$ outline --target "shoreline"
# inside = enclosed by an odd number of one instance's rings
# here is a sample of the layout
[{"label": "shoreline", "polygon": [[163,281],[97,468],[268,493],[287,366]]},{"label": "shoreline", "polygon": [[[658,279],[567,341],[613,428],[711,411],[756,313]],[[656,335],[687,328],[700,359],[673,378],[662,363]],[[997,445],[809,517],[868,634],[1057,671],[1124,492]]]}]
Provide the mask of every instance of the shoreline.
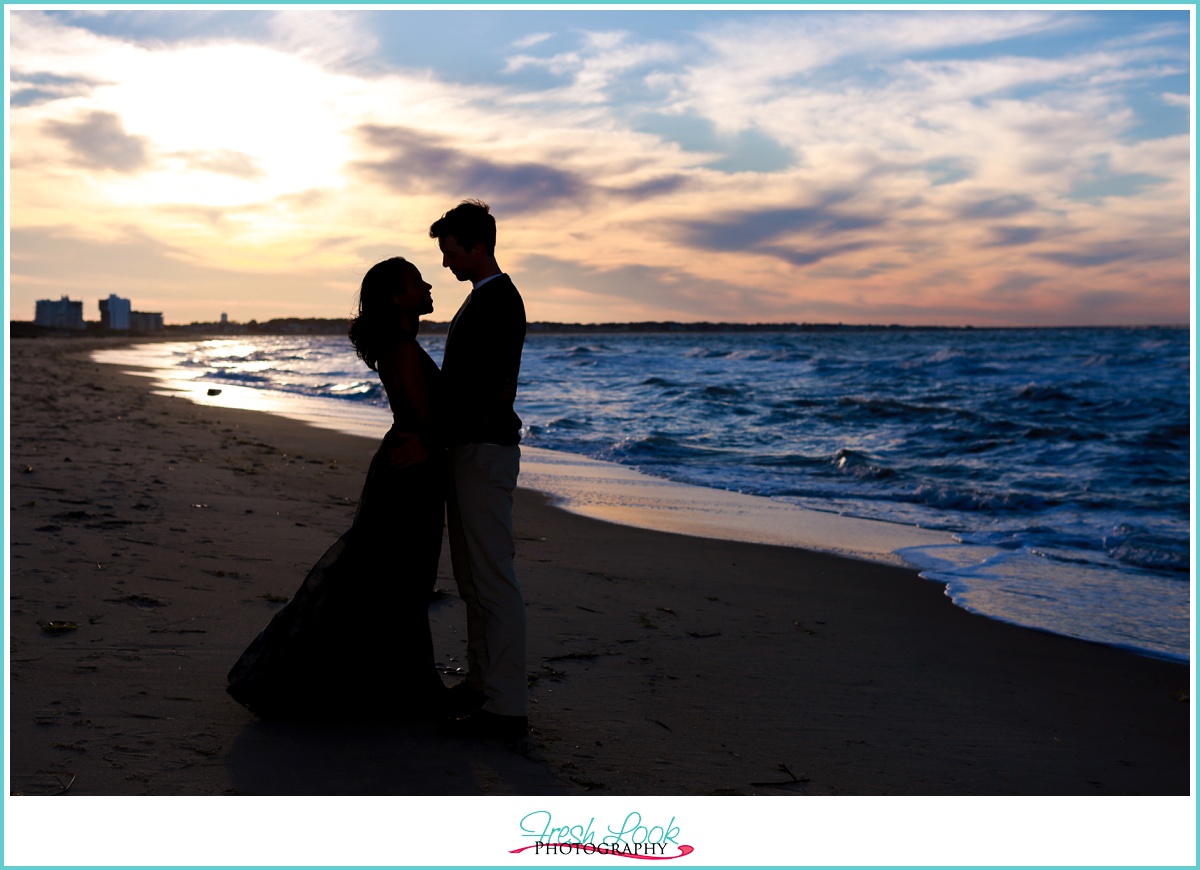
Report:
[{"label": "shoreline", "polygon": [[[1153,658],[1187,664],[1191,649],[1164,645],[1160,638],[1115,630],[1099,614],[1075,611],[1064,621],[1052,609],[1026,606],[1039,590],[1029,582],[1011,590],[1003,574],[993,576],[993,565],[1010,558],[1010,550],[964,542],[959,533],[805,507],[772,498],[652,476],[628,465],[523,444],[520,486],[547,494],[554,505],[577,515],[634,527],[722,540],[781,545],[913,569],[930,582],[939,584],[957,608],[1000,622],[1110,646]],[[152,380],[157,394],[182,396],[201,407],[256,410],[342,433],[373,439],[391,423],[386,409],[337,399],[205,380],[202,370],[174,364],[158,345],[190,349],[194,341],[142,342],[128,339],[117,351],[98,354],[100,363],[115,364]],[[1035,573],[1042,569],[1035,558],[1024,569]],[[1076,603],[1068,596],[1061,604],[1070,608]],[[205,340],[237,341],[227,336]]]},{"label": "shoreline", "polygon": [[[577,515],[639,528],[730,541],[782,545],[916,569],[896,551],[946,546],[956,542],[953,534],[902,524],[814,510],[764,497],[650,476],[632,467],[572,453],[522,444],[520,487],[544,493],[556,506]],[[148,358],[138,359],[135,345],[125,360],[102,359],[97,362],[129,369],[152,380],[159,395],[179,395],[202,407],[236,408],[280,415],[297,422],[373,440],[390,424],[387,410],[371,406],[359,407],[329,399],[226,384],[217,387],[181,375],[177,369],[152,367]],[[325,411],[336,404],[337,413]]]},{"label": "shoreline", "polygon": [[[224,695],[224,672],[273,611],[270,596],[290,595],[320,551],[345,529],[375,442],[252,411],[212,408],[153,394],[147,379],[88,361],[77,339],[11,341],[11,789],[32,795],[70,773],[77,794],[541,794],[545,795],[924,794],[1189,794],[1190,780],[1190,667],[976,616],[955,607],[935,584],[909,569],[781,546],[724,541],[634,528],[567,513],[526,487],[515,496],[518,567],[529,605],[533,751],[524,756],[493,746],[445,742],[418,727],[350,725],[356,748],[320,729],[259,722]],[[447,594],[430,609],[439,661],[451,670],[465,660],[462,620],[444,547],[437,586]],[[37,621],[72,621],[79,627],[58,634],[40,630]],[[367,759],[374,750],[390,760],[386,778]],[[780,765],[796,775],[780,784]],[[324,761],[305,767],[315,749]]]}]

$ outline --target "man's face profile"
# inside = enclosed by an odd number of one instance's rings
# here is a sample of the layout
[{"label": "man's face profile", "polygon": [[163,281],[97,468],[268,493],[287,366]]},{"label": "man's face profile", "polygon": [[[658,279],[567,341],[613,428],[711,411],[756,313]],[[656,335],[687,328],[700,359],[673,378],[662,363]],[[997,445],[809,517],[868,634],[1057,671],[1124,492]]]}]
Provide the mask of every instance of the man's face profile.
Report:
[{"label": "man's face profile", "polygon": [[473,272],[473,262],[472,253],[463,248],[463,247],[454,236],[449,235],[439,238],[439,249],[443,252],[442,265],[453,273],[456,279],[462,281],[470,280]]}]

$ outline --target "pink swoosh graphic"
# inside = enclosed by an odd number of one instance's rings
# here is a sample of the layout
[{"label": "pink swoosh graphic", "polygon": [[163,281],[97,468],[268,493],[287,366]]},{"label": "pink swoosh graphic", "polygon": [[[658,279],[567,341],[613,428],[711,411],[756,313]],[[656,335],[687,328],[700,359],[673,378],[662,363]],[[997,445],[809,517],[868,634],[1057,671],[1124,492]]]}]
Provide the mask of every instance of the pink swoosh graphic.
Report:
[{"label": "pink swoosh graphic", "polygon": [[[695,850],[689,845],[681,845],[677,848],[681,851],[676,855],[668,855],[656,856],[637,854],[622,851],[614,850],[602,845],[598,845],[594,847],[596,854],[604,854],[644,860],[670,860],[687,856]],[[543,847],[551,846],[560,847],[566,847],[575,851],[581,851],[578,847],[584,844],[566,843],[555,843],[553,844],[537,844]],[[535,849],[538,845],[531,845],[514,850],[510,850],[510,854],[517,854],[530,849]]]}]

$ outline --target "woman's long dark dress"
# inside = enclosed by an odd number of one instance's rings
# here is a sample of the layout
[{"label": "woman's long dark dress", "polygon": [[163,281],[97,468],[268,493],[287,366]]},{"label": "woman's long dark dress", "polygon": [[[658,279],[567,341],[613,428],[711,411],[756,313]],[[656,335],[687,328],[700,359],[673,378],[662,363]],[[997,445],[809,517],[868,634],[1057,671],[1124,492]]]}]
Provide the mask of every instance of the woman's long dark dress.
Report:
[{"label": "woman's long dark dress", "polygon": [[[445,487],[444,456],[436,444],[430,458],[400,468],[389,461],[392,450],[413,434],[424,435],[423,442],[430,445],[430,432],[421,432],[420,420],[400,387],[400,374],[380,360],[380,376],[389,395],[394,421],[372,460],[352,526],[321,556],[289,603],[280,610],[229,671],[229,694],[261,717],[314,718],[410,718],[436,714],[444,688],[435,666],[427,611],[437,573],[443,534]],[[419,375],[435,400],[439,370],[418,345]]]}]

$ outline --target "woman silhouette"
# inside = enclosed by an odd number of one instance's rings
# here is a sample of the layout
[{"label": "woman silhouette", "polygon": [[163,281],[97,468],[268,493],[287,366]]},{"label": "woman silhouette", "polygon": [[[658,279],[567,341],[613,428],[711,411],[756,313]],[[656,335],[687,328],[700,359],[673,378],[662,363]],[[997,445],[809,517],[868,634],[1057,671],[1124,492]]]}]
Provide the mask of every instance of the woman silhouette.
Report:
[{"label": "woman silhouette", "polygon": [[360,358],[379,375],[393,414],[393,423],[372,460],[352,526],[320,558],[290,602],[279,611],[229,671],[228,693],[259,716],[296,718],[435,717],[441,710],[445,688],[435,668],[427,609],[437,573],[443,534],[445,487],[444,450],[439,432],[438,369],[416,340],[419,317],[434,310],[429,286],[410,262],[398,257],[374,265],[362,279],[358,310],[348,334]]}]

